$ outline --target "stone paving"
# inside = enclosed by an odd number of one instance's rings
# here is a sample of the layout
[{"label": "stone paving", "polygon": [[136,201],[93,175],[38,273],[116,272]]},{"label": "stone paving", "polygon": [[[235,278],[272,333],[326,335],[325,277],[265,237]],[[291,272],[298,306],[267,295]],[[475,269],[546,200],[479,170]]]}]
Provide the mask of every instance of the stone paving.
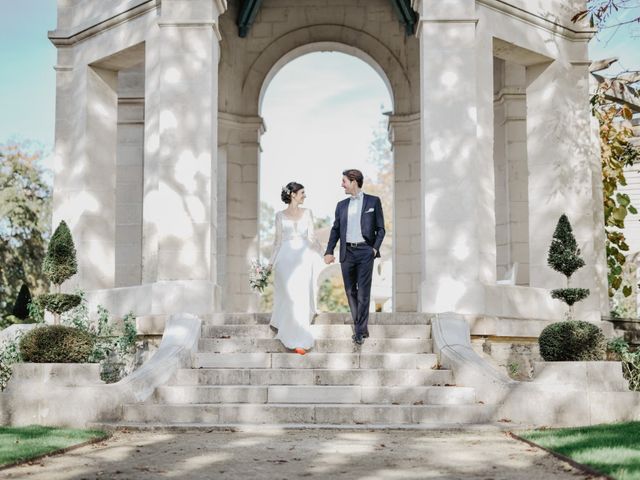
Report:
[{"label": "stone paving", "polygon": [[505,432],[495,428],[469,428],[457,431],[417,430],[287,430],[264,427],[240,431],[218,431],[182,433],[162,432],[116,432],[112,439],[28,464],[0,471],[1,479],[40,479],[44,480],[143,479],[171,478],[184,479],[295,479],[302,478],[361,479],[453,479],[514,480],[583,479],[592,478],[541,450],[513,439]]}]

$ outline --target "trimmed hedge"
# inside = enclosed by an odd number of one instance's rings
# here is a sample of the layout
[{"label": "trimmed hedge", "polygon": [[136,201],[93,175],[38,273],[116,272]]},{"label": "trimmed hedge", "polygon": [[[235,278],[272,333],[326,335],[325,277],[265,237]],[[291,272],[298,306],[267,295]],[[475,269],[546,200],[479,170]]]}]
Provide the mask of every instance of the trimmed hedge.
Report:
[{"label": "trimmed hedge", "polygon": [[90,334],[79,329],[61,325],[50,325],[32,329],[20,339],[20,351],[22,358],[25,362],[38,363],[87,363],[94,346],[94,339]]},{"label": "trimmed hedge", "polygon": [[564,321],[548,325],[541,333],[539,339],[540,354],[545,361],[585,361],[604,360],[606,349],[606,339],[600,328],[590,323],[582,321]]},{"label": "trimmed hedge", "polygon": [[552,298],[561,300],[570,306],[588,297],[590,293],[590,289],[580,288],[565,288],[561,289],[555,289],[551,291]]},{"label": "trimmed hedge", "polygon": [[59,285],[72,276],[77,273],[76,251],[71,233],[66,223],[62,220],[52,236],[43,263],[43,272],[53,284]]},{"label": "trimmed hedge", "polygon": [[40,295],[37,298],[39,305],[43,308],[55,314],[61,314],[77,306],[81,303],[81,299],[80,295],[59,293],[49,293]]}]

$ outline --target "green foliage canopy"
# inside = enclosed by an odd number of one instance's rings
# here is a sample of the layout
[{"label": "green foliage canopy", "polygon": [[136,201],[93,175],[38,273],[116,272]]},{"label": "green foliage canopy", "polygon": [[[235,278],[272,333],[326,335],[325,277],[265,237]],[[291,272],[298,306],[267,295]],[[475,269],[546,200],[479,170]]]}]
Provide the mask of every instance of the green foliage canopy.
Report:
[{"label": "green foliage canopy", "polygon": [[10,313],[22,284],[27,283],[33,292],[38,293],[47,290],[48,282],[41,269],[46,249],[46,243],[48,238],[51,212],[51,189],[46,180],[46,172],[38,165],[43,153],[39,152],[31,153],[29,144],[6,143],[0,145],[0,316]]}]

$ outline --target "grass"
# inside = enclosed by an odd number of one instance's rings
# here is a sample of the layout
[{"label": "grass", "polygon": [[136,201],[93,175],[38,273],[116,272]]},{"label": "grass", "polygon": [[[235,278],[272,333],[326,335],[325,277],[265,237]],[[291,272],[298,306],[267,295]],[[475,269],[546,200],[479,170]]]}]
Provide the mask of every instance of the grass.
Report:
[{"label": "grass", "polygon": [[77,430],[34,425],[25,427],[0,427],[0,466],[30,459],[91,440],[104,438],[108,436],[105,432],[97,430]]},{"label": "grass", "polygon": [[536,430],[519,433],[520,436],[548,449],[571,458],[577,462],[591,467],[596,470],[619,480],[640,480],[640,422],[624,422],[626,423],[607,424],[575,428]]}]

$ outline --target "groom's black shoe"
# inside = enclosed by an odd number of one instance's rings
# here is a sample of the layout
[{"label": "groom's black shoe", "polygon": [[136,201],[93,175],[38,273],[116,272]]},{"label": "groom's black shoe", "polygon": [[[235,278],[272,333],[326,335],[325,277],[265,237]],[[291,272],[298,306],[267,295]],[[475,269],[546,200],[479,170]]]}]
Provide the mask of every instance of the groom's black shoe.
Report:
[{"label": "groom's black shoe", "polygon": [[355,334],[353,338],[354,343],[359,344],[357,345],[362,345],[364,342],[365,337],[361,334]]}]

